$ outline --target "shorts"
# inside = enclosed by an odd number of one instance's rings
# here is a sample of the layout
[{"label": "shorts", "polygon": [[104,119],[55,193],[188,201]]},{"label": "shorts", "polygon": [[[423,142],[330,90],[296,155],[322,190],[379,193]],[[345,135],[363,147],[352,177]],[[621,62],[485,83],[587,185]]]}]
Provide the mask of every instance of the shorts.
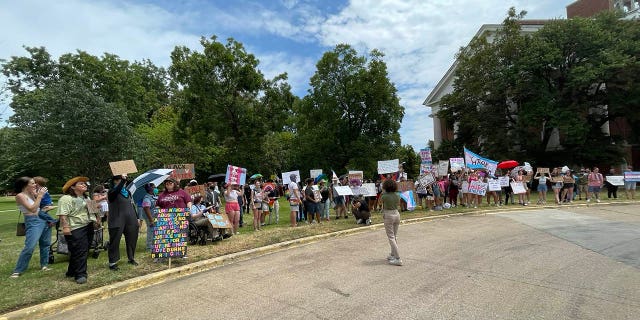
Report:
[{"label": "shorts", "polygon": [[626,190],[636,190],[636,188],[637,182],[633,181],[631,182],[625,182],[625,186],[624,184]]},{"label": "shorts", "polygon": [[290,207],[290,211],[295,212],[296,212],[300,211],[300,207],[298,202],[294,200],[295,201],[289,201]]},{"label": "shorts", "polygon": [[563,186],[564,189],[574,188],[574,183],[565,183]]},{"label": "shorts", "polygon": [[440,191],[439,186],[438,188],[437,186],[433,188],[433,193],[435,197],[440,197]]},{"label": "shorts", "polygon": [[262,210],[262,202],[255,202],[253,203],[251,208],[253,209]]},{"label": "shorts", "polygon": [[240,207],[238,202],[229,202],[225,203],[225,212],[240,211]]},{"label": "shorts", "polygon": [[334,197],[334,202],[336,206],[343,205],[345,204],[345,200],[344,196],[336,196],[338,197]]},{"label": "shorts", "polygon": [[589,186],[588,189],[589,193],[599,193],[601,191],[601,187],[597,186]]},{"label": "shorts", "polygon": [[547,192],[548,189],[547,188],[546,184],[539,184],[537,188],[537,191],[540,192]]},{"label": "shorts", "polygon": [[428,195],[423,193],[419,193],[417,194],[419,199],[425,199],[427,196]]},{"label": "shorts", "polygon": [[317,213],[318,214],[320,213],[318,203],[308,201],[306,205],[306,211],[308,215],[311,214]]}]

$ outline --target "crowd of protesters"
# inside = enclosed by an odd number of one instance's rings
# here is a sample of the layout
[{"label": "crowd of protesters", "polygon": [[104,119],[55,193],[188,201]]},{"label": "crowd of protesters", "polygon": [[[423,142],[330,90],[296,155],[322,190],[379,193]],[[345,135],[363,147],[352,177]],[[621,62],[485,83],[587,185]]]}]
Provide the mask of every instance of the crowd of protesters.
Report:
[{"label": "crowd of protesters", "polygon": [[[318,224],[331,221],[331,207],[334,213],[333,219],[347,219],[351,215],[357,224],[370,225],[372,212],[381,211],[391,249],[388,260],[391,265],[402,265],[396,242],[400,212],[415,208],[399,195],[410,190],[415,191],[416,205],[426,210],[441,210],[458,206],[478,208],[485,200],[488,206],[518,205],[527,206],[531,203],[532,193],[537,193],[537,205],[546,205],[548,192],[552,191],[554,204],[569,204],[575,201],[601,202],[603,187],[609,199],[617,199],[619,188],[624,188],[626,199],[635,199],[636,182],[626,181],[623,187],[606,178],[621,175],[612,168],[606,176],[596,167],[573,171],[567,167],[535,172],[519,167],[512,170],[499,170],[494,175],[484,170],[460,169],[423,186],[418,178],[415,183],[402,176],[398,180],[387,177],[375,182],[376,195],[340,195],[337,187],[351,185],[346,175],[340,178],[334,177],[330,180],[309,178],[302,182],[296,174],[289,175],[289,184],[283,184],[281,179],[269,180],[255,179],[244,185],[230,184],[207,181],[204,195],[189,195],[176,179],[168,178],[159,186],[148,183],[143,186],[146,195],[135,205],[127,186],[129,181],[126,175],[112,176],[108,188],[99,184],[89,197],[87,177],[76,177],[67,181],[62,189],[64,195],[58,200],[57,221],[47,212],[55,208],[46,188],[47,179],[40,177],[22,177],[15,182],[16,202],[25,222],[25,245],[10,277],[16,278],[26,271],[36,245],[40,247],[40,270],[48,271],[52,227],[57,225],[69,247],[69,264],[66,274],[80,284],[87,282],[87,259],[92,239],[105,222],[109,232],[108,253],[110,270],[118,270],[120,239],[124,235],[126,252],[129,264],[136,266],[135,254],[139,231],[142,223],[146,224],[147,233],[145,248],[151,252],[154,224],[158,209],[177,208],[189,208],[190,223],[206,230],[210,241],[215,241],[239,234],[244,224],[243,214],[252,213],[252,230],[261,231],[262,227],[273,222],[279,223],[279,198],[286,197],[289,207],[291,228],[302,224]],[[474,181],[487,182],[502,176],[510,183],[497,190],[488,190],[484,196],[468,192],[465,188]],[[223,229],[213,227],[206,217],[206,213],[227,213],[231,227]],[[515,194],[511,183],[522,185],[525,191]],[[197,186],[197,181],[191,180],[188,185]],[[633,171],[629,165],[624,171]]]}]

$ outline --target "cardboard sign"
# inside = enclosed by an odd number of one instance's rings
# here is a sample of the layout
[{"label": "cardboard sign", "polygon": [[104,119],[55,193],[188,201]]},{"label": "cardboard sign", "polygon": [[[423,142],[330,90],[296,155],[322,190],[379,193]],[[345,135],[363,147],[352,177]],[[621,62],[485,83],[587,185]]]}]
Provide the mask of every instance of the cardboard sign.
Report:
[{"label": "cardboard sign", "polygon": [[85,199],[85,202],[89,213],[92,214],[97,215],[95,214],[100,214],[100,206],[98,201],[87,199]]},{"label": "cardboard sign", "polygon": [[282,180],[284,185],[288,185],[291,181],[290,176],[293,174],[295,174],[297,178],[296,181],[296,182],[300,182],[302,178],[301,178],[299,170],[294,170],[296,171],[283,172],[282,175]]},{"label": "cardboard sign", "polygon": [[537,173],[543,174],[544,173],[550,174],[548,173],[550,173],[549,168],[537,168]]},{"label": "cardboard sign", "polygon": [[170,165],[165,165],[165,168],[169,169],[173,169],[173,171],[170,176],[170,177],[179,181],[185,179],[194,179],[195,177],[195,168],[194,164],[168,164]]},{"label": "cardboard sign", "polygon": [[511,182],[511,187],[513,191],[513,194],[522,194],[526,193],[526,190],[523,183],[521,182]]},{"label": "cardboard sign", "polygon": [[206,215],[209,221],[214,228],[232,228],[232,225],[226,213],[214,214],[210,213],[206,214]]},{"label": "cardboard sign", "polygon": [[605,179],[608,182],[612,185],[615,186],[624,186],[624,176],[606,176]]},{"label": "cardboard sign", "polygon": [[204,199],[206,198],[206,186],[204,185],[197,185],[195,186],[185,186],[184,190],[190,195],[192,200],[196,197],[199,196]]},{"label": "cardboard sign", "polygon": [[499,179],[488,179],[488,190],[491,191],[501,191],[501,187],[502,187],[500,182]]},{"label": "cardboard sign", "polygon": [[481,181],[474,180],[476,181],[471,181],[468,188],[468,192],[472,194],[483,196],[486,194],[487,188],[487,184]]},{"label": "cardboard sign", "polygon": [[120,175],[132,173],[136,173],[138,171],[135,164],[133,160],[125,160],[123,161],[109,162],[110,167],[113,175]]},{"label": "cardboard sign", "polygon": [[317,177],[324,172],[322,172],[322,169],[313,169],[311,170],[310,171],[310,177],[315,179]]},{"label": "cardboard sign", "polygon": [[186,256],[188,237],[188,222],[187,218],[188,214],[184,208],[172,208],[168,209],[159,209],[158,214],[156,218],[154,230],[152,250],[152,258],[173,258]]},{"label": "cardboard sign", "polygon": [[499,182],[501,187],[508,187],[510,182],[510,178],[506,176],[502,176],[498,177],[498,179]]},{"label": "cardboard sign", "polygon": [[398,172],[400,167],[399,160],[400,159],[396,159],[392,160],[378,161],[378,169],[377,169],[379,174],[384,174]]},{"label": "cardboard sign", "polygon": [[354,195],[351,188],[348,186],[334,186],[334,188],[337,194],[341,196],[350,195]]},{"label": "cardboard sign", "polygon": [[418,178],[418,183],[423,186],[428,186],[436,182],[436,179],[431,172],[426,174],[422,175]]},{"label": "cardboard sign", "polygon": [[551,177],[550,180],[551,182],[555,183],[559,182],[563,182],[564,180],[565,179],[561,176],[553,176],[555,177]]}]

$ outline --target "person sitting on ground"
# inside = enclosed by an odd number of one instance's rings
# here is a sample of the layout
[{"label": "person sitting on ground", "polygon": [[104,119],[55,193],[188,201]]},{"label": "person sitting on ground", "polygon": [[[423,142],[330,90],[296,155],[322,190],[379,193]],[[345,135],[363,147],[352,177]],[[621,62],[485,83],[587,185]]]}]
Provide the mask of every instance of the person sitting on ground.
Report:
[{"label": "person sitting on ground", "polygon": [[356,219],[357,224],[363,224],[370,225],[371,223],[370,215],[370,211],[366,200],[361,196],[356,197],[352,203],[353,211],[354,216]]}]

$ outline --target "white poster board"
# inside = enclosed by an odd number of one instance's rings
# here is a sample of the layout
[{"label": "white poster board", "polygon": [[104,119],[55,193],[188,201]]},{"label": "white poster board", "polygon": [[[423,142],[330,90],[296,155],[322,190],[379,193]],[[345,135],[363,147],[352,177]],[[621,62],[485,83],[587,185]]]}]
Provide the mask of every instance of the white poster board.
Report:
[{"label": "white poster board", "polygon": [[360,194],[361,194],[368,197],[373,196],[377,196],[376,188],[375,183],[364,183],[360,188]]},{"label": "white poster board", "polygon": [[487,184],[481,181],[475,180],[476,181],[471,181],[468,188],[469,193],[477,195],[483,196],[486,194],[487,188]]},{"label": "white poster board", "polygon": [[334,186],[335,189],[338,194],[339,195],[343,196],[348,195],[354,195],[351,188],[348,186]]},{"label": "white poster board", "polygon": [[428,186],[436,182],[436,180],[432,173],[426,173],[428,174],[421,175],[418,179],[418,183],[419,183],[423,186]]},{"label": "white poster board", "polygon": [[510,182],[510,178],[507,176],[502,176],[498,177],[498,179],[499,182],[501,187],[508,187]]},{"label": "white poster board", "polygon": [[513,194],[522,194],[526,193],[526,190],[523,183],[521,182],[511,182],[511,184],[510,184],[513,191]]},{"label": "white poster board", "polygon": [[444,160],[440,160],[438,163],[438,176],[443,177],[441,176],[446,176],[448,173],[449,165],[449,161]]},{"label": "white poster board", "polygon": [[295,174],[297,178],[297,181],[295,182],[300,182],[301,180],[301,178],[299,170],[294,170],[296,171],[283,172],[282,175],[282,180],[284,185],[288,185],[291,181],[290,178],[291,174]]},{"label": "white poster board", "polygon": [[606,181],[615,186],[624,186],[624,176],[606,176],[605,179]]},{"label": "white poster board", "polygon": [[395,160],[390,160],[378,161],[378,173],[381,174],[394,173],[399,171],[399,159],[393,159]]},{"label": "white poster board", "polygon": [[322,169],[311,169],[310,172],[310,177],[315,179],[317,177],[321,174],[322,174]]},{"label": "white poster board", "polygon": [[488,191],[501,191],[501,187],[502,187],[499,180],[497,179],[488,179]]},{"label": "white poster board", "polygon": [[464,168],[465,166],[464,158],[450,158],[449,161],[450,161],[450,165],[452,169],[452,172],[456,172],[457,171],[461,168]]}]

